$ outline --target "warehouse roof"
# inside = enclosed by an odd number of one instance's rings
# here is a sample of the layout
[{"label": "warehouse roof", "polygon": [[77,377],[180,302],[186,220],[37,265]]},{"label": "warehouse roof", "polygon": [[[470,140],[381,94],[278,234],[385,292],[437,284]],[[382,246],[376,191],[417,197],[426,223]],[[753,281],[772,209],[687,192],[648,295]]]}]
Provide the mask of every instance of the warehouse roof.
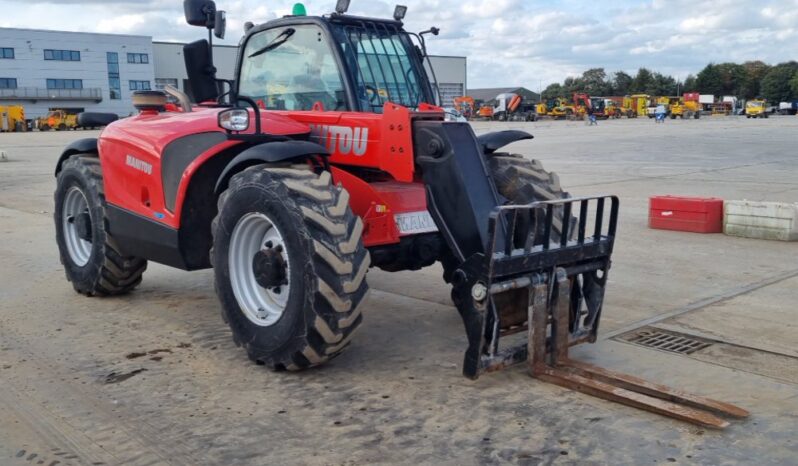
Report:
[{"label": "warehouse roof", "polygon": [[526,100],[538,100],[540,95],[523,87],[506,87],[504,88],[493,88],[469,89],[467,95],[479,101],[488,101],[495,98],[498,95],[504,93],[513,93],[521,95]]}]

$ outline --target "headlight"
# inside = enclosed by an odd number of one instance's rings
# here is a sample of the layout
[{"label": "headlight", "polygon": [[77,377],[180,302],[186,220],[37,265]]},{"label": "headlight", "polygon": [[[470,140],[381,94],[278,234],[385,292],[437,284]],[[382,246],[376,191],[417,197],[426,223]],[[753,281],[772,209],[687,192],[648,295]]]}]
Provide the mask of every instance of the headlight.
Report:
[{"label": "headlight", "polygon": [[248,110],[239,108],[234,108],[223,111],[219,114],[218,123],[220,127],[229,131],[236,131],[238,132],[243,131],[249,128],[249,114]]}]

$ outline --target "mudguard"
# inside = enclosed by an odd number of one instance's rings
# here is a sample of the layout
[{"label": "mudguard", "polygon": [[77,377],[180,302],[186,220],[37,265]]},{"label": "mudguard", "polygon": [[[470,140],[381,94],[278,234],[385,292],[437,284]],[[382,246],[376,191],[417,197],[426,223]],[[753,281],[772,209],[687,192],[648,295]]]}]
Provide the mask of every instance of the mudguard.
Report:
[{"label": "mudguard", "polygon": [[58,159],[55,171],[55,176],[58,176],[64,161],[75,154],[82,153],[98,153],[97,142],[99,141],[95,138],[85,138],[74,141],[67,146]]},{"label": "mudguard", "polygon": [[492,132],[477,137],[477,140],[483,148],[485,154],[491,154],[503,147],[511,143],[521,140],[533,139],[532,135],[524,131],[516,130],[508,130],[504,131]]},{"label": "mudguard", "polygon": [[224,169],[217,182],[214,193],[218,194],[226,188],[231,177],[240,170],[251,165],[264,162],[269,163],[303,158],[308,156],[317,155],[330,156],[329,152],[325,147],[313,142],[298,140],[271,142],[254,146],[245,150],[232,159]]}]

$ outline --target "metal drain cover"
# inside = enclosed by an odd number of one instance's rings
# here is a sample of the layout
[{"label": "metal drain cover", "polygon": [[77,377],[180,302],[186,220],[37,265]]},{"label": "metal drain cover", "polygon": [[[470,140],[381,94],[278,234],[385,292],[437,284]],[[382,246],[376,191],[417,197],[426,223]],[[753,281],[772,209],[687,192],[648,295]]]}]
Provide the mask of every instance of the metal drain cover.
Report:
[{"label": "metal drain cover", "polygon": [[638,345],[659,350],[682,354],[689,354],[706,348],[712,345],[712,341],[655,328],[648,327],[630,332],[619,337],[621,340]]}]

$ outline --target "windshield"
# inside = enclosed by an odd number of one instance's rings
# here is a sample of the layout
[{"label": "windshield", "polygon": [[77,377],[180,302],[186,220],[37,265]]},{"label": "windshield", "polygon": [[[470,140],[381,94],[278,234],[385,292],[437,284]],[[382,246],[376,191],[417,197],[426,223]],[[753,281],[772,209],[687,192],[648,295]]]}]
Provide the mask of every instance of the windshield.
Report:
[{"label": "windshield", "polygon": [[749,102],[748,105],[750,107],[763,107],[764,105],[764,103],[762,102]]},{"label": "windshield", "polygon": [[420,103],[427,100],[422,85],[423,79],[416,59],[410,54],[415,53],[408,35],[393,26],[380,23],[363,22],[356,25],[342,25],[340,37],[342,49],[352,71],[354,88],[362,110],[381,113],[385,102],[391,102],[411,108],[417,108]]},{"label": "windshield", "polygon": [[255,99],[261,107],[271,110],[282,110],[295,111],[319,108],[330,110],[347,110],[346,97],[343,84],[333,52],[321,29],[314,25],[299,25],[288,28],[278,28],[257,33],[249,39],[244,50],[239,81],[239,94]]}]

